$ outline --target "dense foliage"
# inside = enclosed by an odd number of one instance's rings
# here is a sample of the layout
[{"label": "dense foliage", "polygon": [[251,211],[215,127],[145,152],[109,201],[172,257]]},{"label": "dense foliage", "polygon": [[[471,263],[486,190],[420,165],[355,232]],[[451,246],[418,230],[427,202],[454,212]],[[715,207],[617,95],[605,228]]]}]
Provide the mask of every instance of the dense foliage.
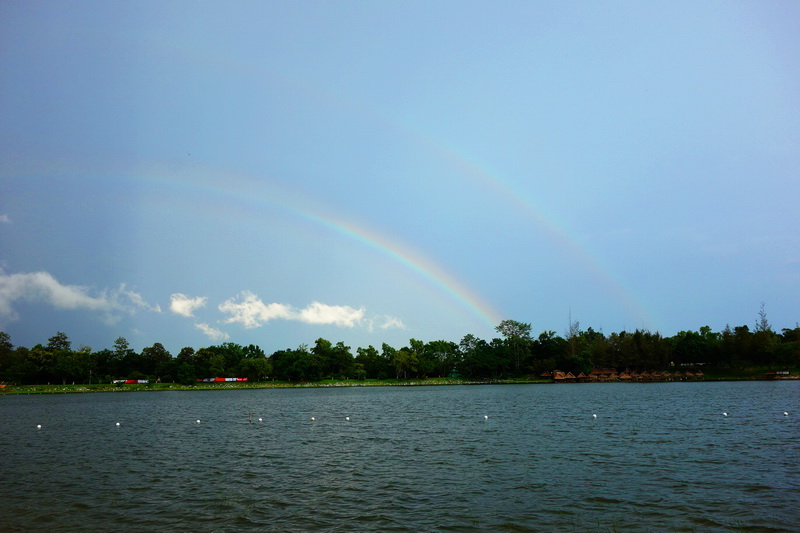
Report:
[{"label": "dense foliage", "polygon": [[714,333],[707,325],[696,331],[682,331],[671,337],[643,330],[606,334],[591,329],[583,330],[574,322],[564,337],[548,330],[532,338],[530,324],[505,319],[496,329],[501,337],[487,341],[468,334],[458,343],[442,340],[427,342],[411,339],[408,346],[397,349],[384,343],[379,349],[372,346],[357,349],[354,354],[349,346],[319,338],[314,345],[277,351],[268,357],[258,345],[243,346],[228,342],[195,350],[186,346],[174,357],[159,342],[136,353],[122,336],[114,341],[112,348],[95,351],[85,345],[74,350],[66,333],[58,332],[45,344],[27,348],[13,345],[8,334],[0,331],[0,381],[23,384],[108,382],[114,379],[147,379],[188,384],[207,377],[247,377],[250,381],[277,380],[296,381],[345,378],[398,379],[457,376],[469,378],[504,378],[535,375],[555,369],[577,373],[588,372],[594,367],[662,370],[677,366],[741,368],[796,368],[800,366],[800,326],[777,333],[768,324],[762,312],[754,330],[742,325]]}]

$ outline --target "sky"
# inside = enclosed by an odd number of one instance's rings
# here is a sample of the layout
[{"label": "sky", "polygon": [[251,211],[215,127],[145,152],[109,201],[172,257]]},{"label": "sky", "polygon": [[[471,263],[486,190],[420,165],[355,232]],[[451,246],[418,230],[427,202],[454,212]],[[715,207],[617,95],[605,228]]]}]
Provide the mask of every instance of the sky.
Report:
[{"label": "sky", "polygon": [[122,336],[137,350],[160,341],[171,352],[229,342],[260,345],[266,352],[312,344],[319,337],[353,347],[406,346],[409,339],[460,341],[467,333],[490,341],[505,318],[531,324],[533,334],[549,330],[565,336],[571,320],[607,333],[645,329],[670,336],[680,331],[755,324],[762,303],[774,330],[796,327],[800,314],[800,3],[789,1],[622,2],[612,1],[225,1],[54,2],[6,0],[0,3],[0,327],[15,345],[32,346],[63,330],[77,347],[109,348]]}]

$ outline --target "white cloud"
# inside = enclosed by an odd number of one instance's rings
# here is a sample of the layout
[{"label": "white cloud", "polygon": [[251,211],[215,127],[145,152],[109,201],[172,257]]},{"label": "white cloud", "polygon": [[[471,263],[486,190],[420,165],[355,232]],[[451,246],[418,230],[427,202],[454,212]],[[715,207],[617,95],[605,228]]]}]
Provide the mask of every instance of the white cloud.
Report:
[{"label": "white cloud", "polygon": [[205,323],[196,323],[195,327],[200,330],[212,340],[217,341],[223,340],[227,340],[230,338],[227,333],[216,328],[214,328]]},{"label": "white cloud", "polygon": [[175,293],[170,296],[170,311],[177,314],[187,317],[192,317],[195,310],[205,306],[207,301],[207,297],[201,297],[191,298],[184,294],[180,293]]},{"label": "white cloud", "polygon": [[385,316],[383,323],[379,327],[384,330],[389,329],[405,329],[406,327],[404,323],[398,318],[389,316]]},{"label": "white cloud", "polygon": [[357,309],[347,306],[334,306],[323,304],[318,302],[314,302],[297,313],[297,319],[303,322],[311,324],[333,324],[342,327],[347,327],[352,328],[363,320],[365,311],[364,308]]},{"label": "white cloud", "polygon": [[239,322],[249,329],[259,327],[270,320],[278,318],[287,319],[292,319],[293,314],[291,308],[286,305],[276,303],[266,304],[254,294],[248,291],[244,291],[238,296],[242,301],[237,303],[235,298],[231,298],[218,306],[219,311],[232,315],[224,321],[227,323],[234,323]]},{"label": "white cloud", "polygon": [[117,290],[120,295],[123,295],[129,299],[135,306],[142,308],[147,309],[153,312],[160,313],[162,312],[159,304],[152,306],[145,302],[143,298],[140,294],[133,291],[127,290],[125,284],[121,284]]},{"label": "white cloud", "polygon": [[10,219],[9,215],[5,214],[0,214],[0,223],[11,223],[11,219]]},{"label": "white cloud", "polygon": [[151,306],[144,301],[140,294],[129,290],[122,284],[116,289],[111,290],[105,289],[94,295],[90,294],[90,288],[76,285],[63,285],[50,274],[45,272],[6,274],[0,270],[0,315],[16,318],[16,313],[13,308],[13,303],[19,300],[36,301],[45,303],[59,309],[83,309],[104,312],[104,321],[110,323],[117,322],[119,313],[133,313],[140,308],[160,313],[159,306]]},{"label": "white cloud", "polygon": [[219,310],[232,316],[225,319],[225,323],[240,323],[248,329],[259,327],[274,319],[295,320],[310,324],[331,324],[339,326],[352,328],[363,320],[365,311],[363,308],[357,309],[347,306],[333,306],[315,302],[303,309],[297,310],[287,304],[274,303],[266,304],[256,295],[248,291],[244,291],[235,298],[231,298],[218,306]]}]

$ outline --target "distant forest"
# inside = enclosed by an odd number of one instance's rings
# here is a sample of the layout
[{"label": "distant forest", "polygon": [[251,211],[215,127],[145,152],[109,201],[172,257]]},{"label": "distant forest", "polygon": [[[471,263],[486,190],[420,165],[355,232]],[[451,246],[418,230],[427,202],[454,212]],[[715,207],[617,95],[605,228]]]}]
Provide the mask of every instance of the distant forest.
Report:
[{"label": "distant forest", "polygon": [[669,338],[644,330],[606,334],[591,329],[582,330],[577,322],[572,323],[566,335],[561,337],[553,331],[545,331],[533,338],[530,324],[509,320],[503,321],[495,328],[500,337],[487,341],[468,334],[458,343],[442,340],[427,342],[411,339],[407,346],[398,349],[384,343],[379,349],[372,346],[356,349],[320,338],[313,345],[277,351],[268,356],[259,346],[244,346],[229,342],[197,349],[186,347],[173,357],[159,342],[136,353],[124,337],[117,338],[112,348],[95,351],[84,345],[74,350],[66,333],[58,332],[45,343],[29,348],[13,345],[8,334],[0,331],[0,381],[19,384],[73,383],[107,383],[115,379],[142,379],[189,384],[200,378],[223,377],[246,377],[252,381],[317,381],[323,379],[412,379],[455,376],[474,379],[508,378],[534,376],[556,369],[576,374],[600,367],[641,371],[667,370],[671,368],[753,368],[794,369],[800,367],[800,326],[775,332],[769,324],[762,309],[753,331],[746,325],[715,332],[705,325],[697,331],[682,331]]}]

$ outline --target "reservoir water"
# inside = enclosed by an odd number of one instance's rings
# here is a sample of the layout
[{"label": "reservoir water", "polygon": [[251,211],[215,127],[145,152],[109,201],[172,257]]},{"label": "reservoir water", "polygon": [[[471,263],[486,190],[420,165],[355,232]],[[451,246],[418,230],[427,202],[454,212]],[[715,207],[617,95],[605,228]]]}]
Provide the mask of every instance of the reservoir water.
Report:
[{"label": "reservoir water", "polygon": [[800,382],[796,381],[760,382],[324,388],[86,394],[0,397],[0,531],[489,531],[800,531]]}]

